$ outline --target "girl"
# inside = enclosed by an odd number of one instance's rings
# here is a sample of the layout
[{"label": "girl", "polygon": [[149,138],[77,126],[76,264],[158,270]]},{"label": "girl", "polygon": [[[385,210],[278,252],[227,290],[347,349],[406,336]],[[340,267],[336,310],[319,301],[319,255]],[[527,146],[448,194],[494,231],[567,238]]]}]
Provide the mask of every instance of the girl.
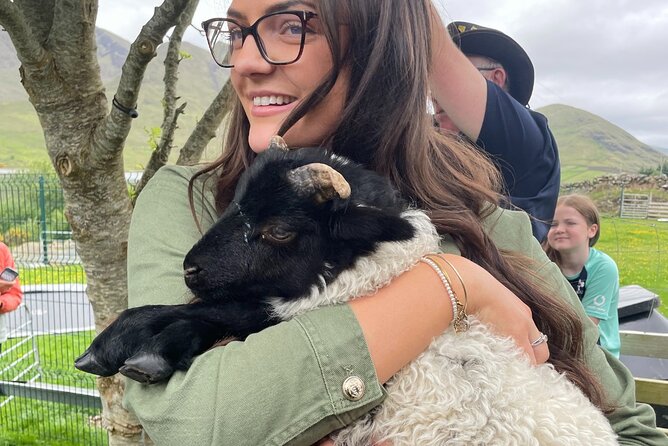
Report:
[{"label": "girl", "polygon": [[600,218],[596,206],[588,197],[574,194],[560,197],[558,201],[553,222],[548,233],[546,251],[548,255],[559,267],[579,297],[589,318],[598,326],[600,335],[600,344],[615,356],[619,358],[620,347],[619,326],[618,322],[619,276],[616,263],[606,254],[593,248],[600,236]]},{"label": "girl", "polygon": [[[559,271],[532,238],[527,216],[496,208],[498,176],[491,163],[474,149],[443,138],[435,131],[426,110],[431,54],[431,3],[427,0],[233,0],[225,17],[204,22],[215,62],[230,69],[236,95],[222,158],[201,170],[183,167],[165,167],[150,182],[138,199],[130,231],[128,259],[129,306],[185,303],[190,299],[181,274],[184,255],[229,204],[239,175],[278,132],[290,146],[324,146],[388,176],[403,195],[428,211],[443,236],[443,248],[467,285],[469,310],[501,334],[512,337],[534,363],[549,360],[575,383],[601,408],[608,401],[620,409],[609,418],[620,436],[646,439],[661,438],[645,421],[653,415],[648,407],[635,405],[632,377],[620,363],[606,357],[595,345],[597,335]],[[187,373],[177,373],[164,385],[148,386],[127,382],[125,404],[136,414],[156,444],[230,445],[311,444],[383,402],[382,384],[417,355],[451,323],[454,314],[439,278],[429,266],[421,263],[375,294],[344,305],[319,309],[219,348],[214,348],[197,358]],[[444,29],[440,29],[441,44],[454,49]],[[354,399],[346,386],[352,377],[358,383]],[[463,295],[463,289],[456,283],[454,292]],[[595,374],[607,391],[603,395]],[[525,265],[532,262],[533,275]],[[542,333],[549,337],[549,348]]]}]

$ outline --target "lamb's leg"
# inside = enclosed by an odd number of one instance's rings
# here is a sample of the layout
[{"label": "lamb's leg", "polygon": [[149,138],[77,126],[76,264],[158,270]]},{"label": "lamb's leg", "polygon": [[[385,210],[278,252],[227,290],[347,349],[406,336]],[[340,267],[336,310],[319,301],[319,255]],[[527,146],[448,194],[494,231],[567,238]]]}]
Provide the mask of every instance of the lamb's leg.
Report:
[{"label": "lamb's leg", "polygon": [[113,323],[99,334],[83,355],[76,360],[75,366],[80,370],[103,376],[109,376],[119,372],[142,383],[155,383],[168,378],[176,370],[186,370],[190,365],[194,357],[209,349],[219,340],[229,338],[243,339],[249,334],[260,330],[274,323],[268,319],[265,307],[258,303],[220,302],[216,303],[198,302],[194,304],[170,306],[145,306],[127,310]]}]

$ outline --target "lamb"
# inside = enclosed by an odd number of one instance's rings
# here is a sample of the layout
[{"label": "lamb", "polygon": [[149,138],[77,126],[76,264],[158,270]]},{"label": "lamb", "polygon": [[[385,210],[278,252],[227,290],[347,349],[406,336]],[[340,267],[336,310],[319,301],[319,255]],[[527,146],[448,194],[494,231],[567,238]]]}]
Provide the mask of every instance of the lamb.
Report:
[{"label": "lamb", "polygon": [[[78,369],[105,376],[120,372],[140,382],[151,383],[166,379],[176,370],[186,370],[194,357],[224,338],[244,339],[248,334],[317,307],[339,303],[374,292],[417,263],[423,255],[439,251],[439,236],[425,212],[407,207],[386,179],[348,160],[314,148],[288,152],[273,146],[258,157],[240,180],[231,206],[185,257],[184,266],[186,283],[197,297],[193,303],[175,306],[149,306],[129,309],[95,339],[76,364]],[[469,331],[455,334],[451,329],[433,341],[428,349],[385,384],[389,396],[378,409],[335,434],[336,445],[367,445],[387,439],[394,445],[440,444],[445,445],[493,444],[504,445],[609,445],[617,443],[608,421],[568,379],[548,365],[533,367],[511,340],[498,337],[472,317]],[[184,340],[175,346],[174,339]]]}]

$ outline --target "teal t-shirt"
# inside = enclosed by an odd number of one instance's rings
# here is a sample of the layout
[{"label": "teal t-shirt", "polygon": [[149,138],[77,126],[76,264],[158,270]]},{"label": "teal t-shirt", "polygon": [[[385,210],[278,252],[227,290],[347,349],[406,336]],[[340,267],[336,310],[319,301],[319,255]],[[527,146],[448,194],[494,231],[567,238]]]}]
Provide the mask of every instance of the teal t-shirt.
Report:
[{"label": "teal t-shirt", "polygon": [[589,256],[584,266],[585,275],[581,273],[575,276],[566,276],[571,283],[586,275],[579,285],[584,292],[581,300],[587,315],[599,320],[600,345],[618,358],[620,353],[620,343],[618,313],[619,289],[619,275],[617,265],[607,254],[590,247]]}]

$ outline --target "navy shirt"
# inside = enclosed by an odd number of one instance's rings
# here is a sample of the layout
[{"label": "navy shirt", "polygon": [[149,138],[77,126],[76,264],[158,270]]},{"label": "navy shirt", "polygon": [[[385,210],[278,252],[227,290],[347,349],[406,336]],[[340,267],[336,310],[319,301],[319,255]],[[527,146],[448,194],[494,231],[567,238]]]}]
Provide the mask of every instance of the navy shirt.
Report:
[{"label": "navy shirt", "polygon": [[546,236],[553,217],[559,192],[560,178],[560,165],[556,142],[548,126],[546,117],[523,106],[494,83],[487,81],[487,101],[485,114],[477,145],[491,156],[500,169],[511,203],[527,212],[531,217],[532,229],[535,237],[541,242]]}]

